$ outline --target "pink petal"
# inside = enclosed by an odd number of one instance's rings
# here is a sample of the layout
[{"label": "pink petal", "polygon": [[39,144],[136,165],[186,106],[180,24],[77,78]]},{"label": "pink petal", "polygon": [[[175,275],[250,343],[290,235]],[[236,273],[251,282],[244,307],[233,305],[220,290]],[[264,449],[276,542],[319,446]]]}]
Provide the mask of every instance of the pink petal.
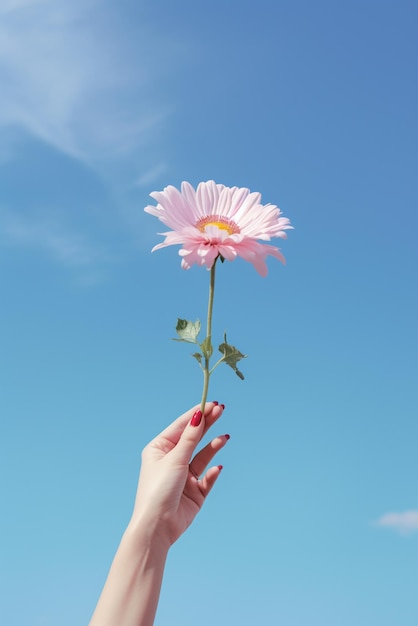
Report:
[{"label": "pink petal", "polygon": [[[292,228],[288,218],[283,217],[279,208],[271,204],[261,205],[261,195],[246,188],[226,187],[211,180],[199,183],[196,191],[190,183],[183,181],[180,191],[172,186],[167,186],[162,192],[154,192],[150,195],[158,202],[157,206],[146,206],[145,211],[155,216],[172,230],[161,234],[165,240],[152,249],[157,250],[170,245],[179,245],[183,246],[179,251],[184,269],[189,269],[192,264],[204,265],[208,268],[212,267],[214,261],[219,254],[231,261],[239,256],[253,264],[256,270],[264,277],[267,273],[266,257],[273,256],[285,264],[285,259],[278,248],[260,242],[269,242],[273,237],[284,239],[288,236],[285,231]],[[220,229],[216,224],[217,220],[226,225]]]}]

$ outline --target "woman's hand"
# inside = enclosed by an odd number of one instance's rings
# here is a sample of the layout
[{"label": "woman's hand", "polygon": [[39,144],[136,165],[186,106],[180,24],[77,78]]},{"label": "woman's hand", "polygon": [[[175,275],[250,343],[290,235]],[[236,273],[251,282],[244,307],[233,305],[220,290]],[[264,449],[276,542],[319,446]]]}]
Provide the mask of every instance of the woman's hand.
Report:
[{"label": "woman's hand", "polygon": [[219,475],[223,466],[213,466],[206,470],[215,455],[229,439],[229,435],[222,435],[215,438],[195,455],[195,449],[204,435],[222,414],[224,406],[210,401],[206,405],[203,417],[198,407],[189,410],[175,421],[145,447],[142,454],[142,464],[134,510],[130,526],[144,528],[145,524],[151,538],[158,538],[168,549],[186,529],[191,523],[203,504]]},{"label": "woman's hand", "polygon": [[142,463],[135,506],[131,520],[118,548],[101,595],[89,626],[153,626],[168,549],[191,523],[203,504],[221,471],[221,465],[205,469],[218,451],[224,446],[230,436],[224,435],[215,438],[198,453],[194,454],[196,447],[203,436],[221,415],[224,407],[213,401],[206,405],[203,417],[197,406],[185,413],[146,446],[142,455]]}]

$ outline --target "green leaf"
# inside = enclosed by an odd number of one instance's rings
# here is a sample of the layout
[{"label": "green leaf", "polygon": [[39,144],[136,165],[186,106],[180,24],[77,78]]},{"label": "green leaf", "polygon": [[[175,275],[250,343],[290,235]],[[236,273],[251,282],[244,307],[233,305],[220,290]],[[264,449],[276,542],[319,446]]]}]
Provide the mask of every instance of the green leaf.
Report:
[{"label": "green leaf", "polygon": [[200,344],[201,349],[204,356],[209,359],[212,355],[213,351],[213,347],[209,338],[207,336],[204,341]]},{"label": "green leaf", "polygon": [[244,376],[237,366],[236,363],[247,356],[242,353],[235,347],[227,343],[227,338],[225,332],[224,339],[224,343],[221,344],[218,349],[224,356],[224,362],[232,368],[240,379],[244,381]]},{"label": "green leaf", "polygon": [[196,339],[200,331],[201,325],[199,319],[194,322],[178,318],[176,329],[177,333],[179,337],[173,340],[193,343],[197,343]]},{"label": "green leaf", "polygon": [[201,366],[202,360],[202,354],[198,352],[197,353],[193,353],[192,355],[198,362]]}]

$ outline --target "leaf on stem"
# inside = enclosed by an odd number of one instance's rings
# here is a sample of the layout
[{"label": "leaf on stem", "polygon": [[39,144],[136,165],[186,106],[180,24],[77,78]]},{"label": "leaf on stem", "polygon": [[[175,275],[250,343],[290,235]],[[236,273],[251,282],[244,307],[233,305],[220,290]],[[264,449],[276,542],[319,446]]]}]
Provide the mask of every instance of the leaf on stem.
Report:
[{"label": "leaf on stem", "polygon": [[247,355],[242,354],[237,348],[227,343],[227,338],[225,332],[224,339],[224,343],[221,344],[218,349],[224,356],[224,362],[232,368],[240,379],[244,381],[244,376],[241,371],[237,367],[236,363],[247,356]]},{"label": "leaf on stem", "polygon": [[211,338],[207,337],[205,339],[200,345],[203,354],[208,360],[212,356],[213,350],[212,344],[210,339]]},{"label": "leaf on stem", "polygon": [[197,343],[196,339],[200,331],[201,325],[199,319],[194,322],[178,318],[176,327],[176,331],[179,337],[174,339],[175,341],[179,341],[191,343]]},{"label": "leaf on stem", "polygon": [[198,352],[194,353],[192,355],[198,362],[200,366],[202,362],[202,354]]}]

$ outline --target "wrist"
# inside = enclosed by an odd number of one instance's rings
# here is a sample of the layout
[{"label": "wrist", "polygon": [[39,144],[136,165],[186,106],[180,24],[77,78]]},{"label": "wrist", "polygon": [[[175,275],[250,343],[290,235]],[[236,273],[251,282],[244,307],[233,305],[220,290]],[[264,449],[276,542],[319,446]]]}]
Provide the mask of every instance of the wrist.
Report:
[{"label": "wrist", "polygon": [[168,537],[161,530],[161,520],[155,520],[144,514],[138,513],[134,513],[128,524],[123,537],[131,544],[134,550],[145,551],[160,559],[165,559],[172,543]]}]

